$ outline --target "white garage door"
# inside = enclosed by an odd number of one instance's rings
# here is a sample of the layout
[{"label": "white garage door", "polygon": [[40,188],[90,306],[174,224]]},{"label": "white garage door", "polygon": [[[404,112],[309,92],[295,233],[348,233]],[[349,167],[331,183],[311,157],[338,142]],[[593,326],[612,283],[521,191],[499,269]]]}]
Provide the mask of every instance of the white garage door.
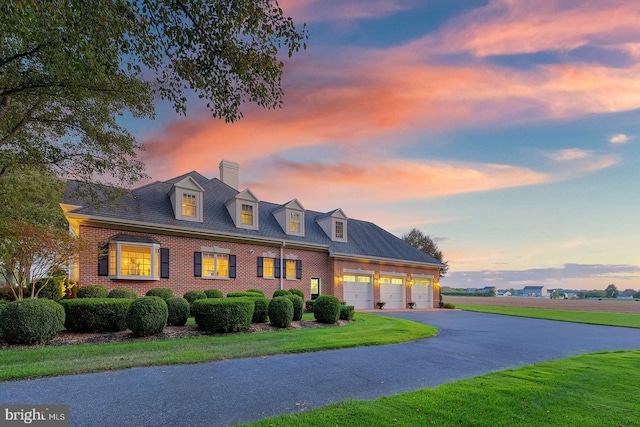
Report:
[{"label": "white garage door", "polygon": [[404,277],[380,277],[380,300],[386,302],[384,308],[405,308],[405,304],[404,300],[405,294]]},{"label": "white garage door", "polygon": [[433,308],[433,303],[432,298],[433,292],[431,279],[415,279],[414,277],[412,288],[412,302],[416,303],[416,308]]},{"label": "white garage door", "polygon": [[364,275],[353,275],[347,274],[343,276],[344,296],[344,301],[346,301],[347,305],[352,305],[357,309],[373,309],[373,283],[372,276]]}]

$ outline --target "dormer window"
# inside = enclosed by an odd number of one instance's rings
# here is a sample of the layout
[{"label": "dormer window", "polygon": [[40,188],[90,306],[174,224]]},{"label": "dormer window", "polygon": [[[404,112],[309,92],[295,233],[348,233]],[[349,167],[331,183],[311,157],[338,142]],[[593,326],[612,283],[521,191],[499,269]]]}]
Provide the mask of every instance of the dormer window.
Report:
[{"label": "dormer window", "polygon": [[273,211],[273,215],[282,229],[287,235],[291,235],[304,237],[305,233],[305,209],[297,199],[294,199],[289,202],[281,206],[277,209]]},{"label": "dormer window", "polygon": [[315,219],[327,236],[331,238],[332,241],[341,242],[347,242],[348,238],[348,232],[347,228],[348,224],[348,219],[342,209],[337,209],[333,211],[319,216]]},{"label": "dormer window", "polygon": [[249,189],[245,189],[226,202],[225,205],[236,227],[246,229],[255,230],[259,230],[259,200]]},{"label": "dormer window", "polygon": [[174,184],[169,193],[169,195],[176,219],[195,222],[203,222],[203,198],[204,190],[192,177],[186,176],[185,178]]},{"label": "dormer window", "polygon": [[298,233],[300,230],[300,213],[296,212],[290,212],[289,227],[290,231],[293,232]]},{"label": "dormer window", "polygon": [[344,223],[341,221],[335,221],[335,238],[338,239],[344,239]]}]

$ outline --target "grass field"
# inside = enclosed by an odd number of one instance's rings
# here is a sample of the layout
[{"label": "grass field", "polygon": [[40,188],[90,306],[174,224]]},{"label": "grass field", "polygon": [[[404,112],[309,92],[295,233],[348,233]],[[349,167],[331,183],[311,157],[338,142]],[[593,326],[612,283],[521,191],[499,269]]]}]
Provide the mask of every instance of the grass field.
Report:
[{"label": "grass field", "polygon": [[536,298],[508,297],[462,297],[444,296],[444,302],[452,303],[456,306],[460,304],[500,306],[511,307],[536,308],[585,311],[619,313],[640,314],[640,301],[632,300],[611,299],[593,300],[579,299],[571,300]]},{"label": "grass field", "polygon": [[543,426],[584,427],[621,426],[640,426],[640,393],[636,392],[640,379],[640,350],[592,354],[493,373],[436,387],[368,401],[347,400],[304,413],[286,415],[265,419],[250,426],[314,426],[522,426],[539,427]]}]

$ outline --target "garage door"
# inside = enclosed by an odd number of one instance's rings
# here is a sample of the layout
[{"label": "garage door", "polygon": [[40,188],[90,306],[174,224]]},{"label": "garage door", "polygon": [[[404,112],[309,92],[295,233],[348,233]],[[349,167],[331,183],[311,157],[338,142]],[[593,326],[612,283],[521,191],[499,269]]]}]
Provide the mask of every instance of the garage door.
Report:
[{"label": "garage door", "polygon": [[413,282],[411,296],[412,294],[412,302],[416,303],[416,308],[433,308],[433,304],[432,297],[433,293],[432,286],[432,279],[415,279],[414,277]]},{"label": "garage door", "polygon": [[380,300],[386,302],[384,308],[405,308],[405,301],[404,303],[405,292],[404,277],[380,277]]},{"label": "garage door", "polygon": [[372,276],[366,275],[350,275],[348,274],[343,276],[344,296],[344,301],[346,301],[347,305],[352,305],[357,309],[373,309],[373,283]]}]

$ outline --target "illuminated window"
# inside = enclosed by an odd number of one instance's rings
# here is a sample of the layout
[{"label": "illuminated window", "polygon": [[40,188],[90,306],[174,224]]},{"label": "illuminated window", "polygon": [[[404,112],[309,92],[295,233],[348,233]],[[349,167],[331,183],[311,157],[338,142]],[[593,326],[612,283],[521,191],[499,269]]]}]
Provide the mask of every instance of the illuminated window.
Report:
[{"label": "illuminated window", "polygon": [[389,284],[400,285],[404,284],[404,279],[401,277],[381,277],[380,279],[380,283],[383,284]]},{"label": "illuminated window", "polygon": [[229,257],[227,254],[209,253],[202,253],[202,277],[208,277],[229,278]]},{"label": "illuminated window", "polygon": [[196,196],[192,194],[183,194],[182,201],[182,213],[184,216],[195,217],[197,216],[196,204],[197,202]]},{"label": "illuminated window", "polygon": [[289,279],[295,279],[296,277],[296,260],[291,259],[287,259],[286,262],[286,278]]},{"label": "illuminated window", "polygon": [[335,224],[335,238],[342,239],[344,238],[344,223],[340,221],[336,221]]},{"label": "illuminated window", "polygon": [[109,246],[109,276],[116,278],[127,278],[156,280],[160,278],[161,261],[160,260],[160,246],[155,244],[141,245],[126,243],[111,243]]},{"label": "illuminated window", "polygon": [[300,230],[300,213],[296,212],[291,212],[290,215],[289,227],[291,232],[299,232]]},{"label": "illuminated window", "polygon": [[266,256],[263,260],[263,277],[269,278],[273,278],[274,276],[274,259],[272,258],[266,258]]},{"label": "illuminated window", "polygon": [[117,262],[117,245],[115,244],[109,244],[109,251],[108,255],[109,259],[109,275],[112,276],[116,276],[117,274],[117,268],[116,270]]},{"label": "illuminated window", "polygon": [[242,204],[241,217],[241,223],[247,225],[253,225],[254,223],[253,212],[253,206],[251,205],[246,204]]}]

